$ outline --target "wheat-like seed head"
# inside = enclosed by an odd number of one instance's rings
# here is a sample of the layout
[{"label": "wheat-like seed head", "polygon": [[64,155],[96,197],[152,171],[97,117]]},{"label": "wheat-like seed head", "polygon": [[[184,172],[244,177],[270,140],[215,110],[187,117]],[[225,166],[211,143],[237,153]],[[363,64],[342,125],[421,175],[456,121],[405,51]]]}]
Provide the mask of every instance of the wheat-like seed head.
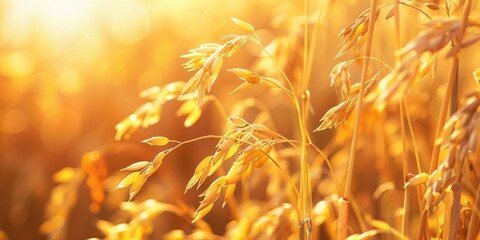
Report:
[{"label": "wheat-like seed head", "polygon": [[237,184],[241,181],[247,181],[250,177],[254,169],[260,168],[270,159],[270,153],[273,149],[274,141],[271,135],[269,135],[269,129],[263,126],[255,124],[251,124],[240,118],[232,118],[230,121],[235,128],[227,131],[217,144],[215,154],[204,158],[198,165],[194,174],[187,185],[186,190],[190,189],[197,184],[199,188],[205,180],[219,169],[225,161],[231,158],[238,152],[237,156],[226,175],[217,178],[200,196],[204,198],[195,213],[193,222],[200,220],[210,211],[222,192],[225,191],[223,205],[224,206],[233,195]]},{"label": "wheat-like seed head", "polygon": [[248,38],[248,36],[242,35],[241,36],[235,35],[231,35],[224,38],[227,42],[223,44],[209,43],[201,45],[199,48],[190,50],[191,53],[181,56],[190,60],[183,64],[184,68],[190,71],[198,70],[194,76],[188,81],[179,97],[179,100],[187,100],[193,98],[197,98],[197,105],[200,105],[205,94],[206,93],[210,92],[212,86],[215,82],[223,64],[223,57],[230,57],[236,53],[238,49],[244,45]]},{"label": "wheat-like seed head", "polygon": [[156,86],[140,92],[140,97],[150,100],[135,110],[135,112],[123,120],[115,126],[116,131],[115,140],[128,139],[140,126],[145,128],[157,123],[160,119],[161,110],[163,105],[167,102],[177,98],[186,84],[183,82],[179,81],[177,82],[173,82],[161,87]]},{"label": "wheat-like seed head", "polygon": [[[427,75],[431,68],[432,63],[438,53],[452,42],[457,43],[448,52],[446,56],[449,57],[455,55],[461,49],[469,46],[480,40],[480,36],[463,37],[463,39],[458,39],[462,26],[460,18],[452,17],[433,20],[426,24],[426,28],[418,33],[416,37],[405,46],[397,51],[400,60],[396,66],[395,71],[382,79],[371,100],[381,109],[392,99],[396,102],[403,96],[419,81]],[[470,19],[466,27],[473,30],[480,28],[480,21],[474,19]]]},{"label": "wheat-like seed head", "polygon": [[100,152],[96,151],[92,151],[87,153],[83,155],[82,160],[82,170],[88,177],[86,181],[87,186],[89,187],[91,200],[90,211],[95,213],[99,211],[101,204],[105,198],[104,189],[104,183],[108,175],[108,169],[106,164],[104,158]]},{"label": "wheat-like seed head", "polygon": [[128,202],[124,202],[120,204],[120,210],[123,212],[128,214],[132,219],[128,222],[115,224],[111,222],[103,220],[98,220],[97,225],[98,229],[105,235],[105,240],[114,239],[122,240],[137,239],[143,239],[151,235],[153,231],[154,221],[159,215],[166,212],[170,212],[179,216],[184,214],[182,210],[176,206],[151,199],[145,201],[140,203]]},{"label": "wheat-like seed head", "polygon": [[[319,131],[330,128],[335,128],[339,125],[345,123],[357,104],[357,100],[359,96],[360,82],[352,85],[351,83],[349,71],[349,67],[353,61],[348,61],[339,63],[335,66],[330,75],[331,80],[331,84],[341,88],[342,96],[346,96],[346,100],[333,107],[325,113],[321,120],[321,125],[314,131]],[[364,97],[368,96],[377,85],[379,79],[380,74],[382,74],[383,70],[388,68],[383,68],[376,73],[372,78],[367,80],[366,83]]]},{"label": "wheat-like seed head", "polygon": [[464,103],[460,108],[447,122],[444,127],[442,135],[440,139],[438,139],[437,144],[442,144],[448,152],[444,160],[434,172],[430,176],[427,182],[428,187],[423,198],[426,202],[425,208],[431,212],[440,204],[446,194],[454,183],[459,182],[463,173],[463,167],[469,156],[476,149],[478,136],[476,131],[480,123],[480,92],[476,91],[466,96]]},{"label": "wheat-like seed head", "polygon": [[[266,52],[267,50],[272,57],[264,53],[255,65],[255,69],[265,75],[279,78],[282,76],[278,70],[279,66],[291,81],[293,86],[298,86],[299,80],[301,79],[303,71],[303,64],[304,32],[305,20],[304,22],[305,15],[293,18],[284,18],[280,17],[272,21],[274,28],[280,32],[266,47]],[[315,19],[315,17],[311,15],[310,19]],[[272,58],[276,60],[276,64],[272,59]]]},{"label": "wheat-like seed head", "polygon": [[69,217],[71,211],[77,202],[78,190],[85,176],[82,170],[77,168],[71,168],[67,167],[59,171],[53,176],[54,180],[58,185],[52,190],[49,202],[48,203],[45,214],[48,218],[42,224],[39,229],[41,233],[48,234],[52,238],[65,238],[65,224]]},{"label": "wheat-like seed head", "polygon": [[[359,15],[352,24],[345,28],[341,30],[340,34],[336,37],[339,39],[339,45],[340,49],[336,57],[339,57],[343,55],[350,49],[355,45],[357,50],[356,49],[356,54],[358,54],[359,50],[362,46],[365,40],[364,36],[368,31],[368,27],[370,19],[369,14],[370,16],[370,9],[367,9]],[[380,13],[380,9],[376,9],[375,17],[374,21],[377,20]]]}]

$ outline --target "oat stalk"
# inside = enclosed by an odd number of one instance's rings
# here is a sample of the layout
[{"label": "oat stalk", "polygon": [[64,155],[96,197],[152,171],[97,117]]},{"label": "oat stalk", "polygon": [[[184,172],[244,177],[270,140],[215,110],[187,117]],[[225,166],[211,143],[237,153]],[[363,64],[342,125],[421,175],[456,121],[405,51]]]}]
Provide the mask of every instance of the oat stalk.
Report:
[{"label": "oat stalk", "polygon": [[469,230],[467,235],[466,240],[475,240],[476,236],[477,238],[479,233],[480,217],[480,183],[477,187],[477,191],[475,195],[475,202],[472,210],[472,214],[470,219],[470,223],[468,228]]},{"label": "oat stalk", "polygon": [[[437,124],[436,135],[436,140],[440,135],[443,127],[447,116],[447,112],[449,104],[450,97],[452,97],[452,92],[457,78],[458,68],[458,63],[459,61],[457,56],[458,50],[453,52],[453,56],[451,62],[449,77],[446,90],[445,97],[442,103],[441,110]],[[462,16],[461,27],[457,36],[453,44],[452,49],[460,49],[455,45],[462,45],[463,36],[467,27],[469,16],[471,10],[472,0],[467,0],[464,7]],[[432,156],[430,162],[430,167],[429,172],[431,173],[437,168],[440,149],[440,145],[435,144],[433,149]],[[453,217],[454,221],[453,229],[449,229],[450,233],[448,237],[450,240],[455,238],[458,226],[458,215]],[[429,232],[425,228],[427,217],[426,218],[427,212],[426,210],[422,213],[421,226],[420,224],[419,237],[420,237],[423,231]],[[457,190],[457,195],[461,193]],[[457,197],[457,205],[459,204]],[[454,208],[450,209],[453,210]]]},{"label": "oat stalk", "polygon": [[[356,154],[357,142],[361,116],[363,105],[365,86],[367,75],[373,35],[375,21],[369,21],[368,33],[367,38],[366,49],[365,54],[366,58],[363,64],[361,76],[361,80],[355,122],[349,160],[347,174],[345,191],[341,200],[339,221],[338,224],[338,228],[337,239],[341,240],[345,239],[347,235],[348,213],[348,202],[350,198],[351,194],[351,185],[353,174],[353,169],[355,161]],[[371,0],[370,5],[370,14],[369,18],[374,20],[376,12],[372,10],[377,8],[377,0]]]},{"label": "oat stalk", "polygon": [[[249,38],[261,48],[274,63],[288,85],[289,90],[282,86],[279,87],[289,97],[293,104],[295,109],[298,120],[302,144],[302,148],[300,161],[301,165],[300,168],[302,172],[300,182],[299,206],[299,226],[304,232],[300,237],[305,236],[308,238],[311,234],[310,224],[312,204],[311,201],[311,190],[308,166],[306,146],[311,142],[306,125],[306,116],[303,115],[308,113],[305,102],[308,102],[308,89],[302,96],[302,108],[298,98],[295,93],[295,89],[287,76],[276,59],[272,56],[266,48],[261,42],[259,37],[254,31],[254,38]],[[307,31],[304,36],[307,37]]]},{"label": "oat stalk", "polygon": [[303,76],[302,83],[302,107],[297,110],[300,118],[299,120],[299,124],[302,142],[300,169],[300,180],[299,219],[299,239],[306,239],[308,240],[312,238],[312,191],[310,173],[307,155],[307,144],[311,142],[307,127],[307,122],[309,101],[310,97],[308,89],[308,44],[309,34],[308,30],[309,16],[309,1],[305,0],[304,3],[305,11],[304,42]]}]

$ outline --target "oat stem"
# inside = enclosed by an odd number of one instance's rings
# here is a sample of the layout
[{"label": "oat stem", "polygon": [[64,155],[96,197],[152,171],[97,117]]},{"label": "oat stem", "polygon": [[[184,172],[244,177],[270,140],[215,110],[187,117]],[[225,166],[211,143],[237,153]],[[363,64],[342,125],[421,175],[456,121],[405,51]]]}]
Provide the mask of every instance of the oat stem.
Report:
[{"label": "oat stem", "polygon": [[302,142],[302,147],[300,163],[300,188],[299,211],[299,239],[311,239],[312,226],[311,218],[312,220],[312,197],[311,182],[307,154],[307,144],[311,142],[307,127],[307,123],[309,99],[307,68],[308,50],[308,40],[309,36],[308,32],[309,14],[309,0],[304,0],[305,11],[304,42],[303,71],[302,89],[302,108],[299,108],[298,100],[296,106],[299,119],[299,125]]},{"label": "oat stem", "polygon": [[[403,175],[404,183],[407,183],[409,179],[408,178],[409,165],[408,162],[408,151],[406,134],[405,125],[405,119],[404,115],[405,107],[403,98],[399,105],[400,111],[400,125],[402,140],[403,153],[402,157],[403,167]],[[403,240],[405,235],[408,231],[407,227],[408,225],[408,215],[410,211],[411,188],[405,188],[404,196],[403,211],[402,223],[401,234]]]},{"label": "oat stem", "polygon": [[[300,232],[299,230],[300,238],[301,240],[305,234],[308,240],[311,236],[311,211],[312,207],[310,179],[309,175],[306,146],[311,141],[306,126],[304,111],[306,115],[308,110],[304,108],[308,105],[307,89],[302,96],[302,102],[303,112],[300,103],[295,93],[296,91],[291,82],[277,61],[267,50],[262,44],[258,35],[254,32],[254,38],[248,38],[255,42],[267,55],[272,60],[287,83],[290,89],[290,91],[281,85],[280,87],[287,95],[291,100],[294,106],[298,120],[302,144],[301,158],[300,161],[301,165],[300,194],[298,194],[299,202],[300,205],[298,211]],[[306,23],[308,23],[308,14],[306,14]],[[308,37],[308,32],[305,32],[305,37]],[[306,224],[307,228],[302,227]],[[308,3],[306,7],[308,11]]]},{"label": "oat stem", "polygon": [[467,240],[475,240],[475,239],[478,235],[479,226],[480,218],[480,183],[477,188],[477,192],[475,195],[476,197],[472,212],[468,229],[468,233],[466,239]]},{"label": "oat stem", "polygon": [[415,133],[412,125],[410,116],[408,110],[407,104],[405,99],[403,98],[402,100],[405,107],[405,113],[409,129],[409,131],[411,135],[412,145],[415,156],[417,171],[417,173],[419,173],[423,172],[421,168],[420,158],[417,144],[416,139]]},{"label": "oat stem", "polygon": [[[400,126],[402,141],[403,155],[402,153],[403,171],[403,175],[404,183],[408,182],[408,173],[409,169],[408,158],[408,153],[407,140],[405,126],[405,121],[404,112],[406,111],[405,102],[405,97],[403,97],[399,104],[400,118]],[[404,193],[403,208],[402,222],[401,229],[401,239],[403,240],[405,236],[408,231],[407,227],[408,225],[408,217],[410,209],[411,188],[406,188]],[[401,45],[400,22],[400,15],[399,8],[400,2],[399,0],[395,0],[395,5],[394,9],[395,13],[395,48],[399,50]],[[396,55],[396,62],[399,62],[399,57],[400,56]]]},{"label": "oat stem", "polygon": [[[436,130],[435,139],[439,138],[443,128],[445,121],[449,104],[450,96],[451,98],[457,76],[458,70],[458,59],[457,52],[455,52],[452,58],[449,77],[447,84],[447,87],[445,95],[446,96],[443,100],[441,107],[441,111],[439,117]],[[467,27],[469,15],[471,10],[472,0],[467,0],[464,7],[462,17],[462,24],[456,39],[452,44],[452,47],[455,47],[455,44],[461,44],[465,31]],[[431,174],[438,166],[438,161],[440,149],[440,144],[434,144],[433,150],[430,162],[430,166],[429,171]],[[419,237],[422,231],[428,232],[428,228],[427,230],[424,229],[426,224],[427,218],[427,211],[424,210],[422,214],[421,226],[419,232]],[[454,226],[456,234],[456,228],[459,226]],[[452,237],[451,233],[449,237]],[[449,229],[452,233],[451,229]]]},{"label": "oat stem", "polygon": [[361,116],[363,106],[364,94],[365,86],[370,55],[375,22],[375,15],[377,7],[377,0],[371,0],[370,5],[369,22],[367,39],[365,55],[367,57],[363,63],[360,86],[356,115],[355,123],[353,133],[352,142],[351,146],[347,172],[346,185],[343,197],[340,201],[340,214],[338,222],[338,227],[337,240],[344,240],[347,235],[348,213],[348,202],[350,198],[351,193],[350,192],[356,153],[357,142]]}]

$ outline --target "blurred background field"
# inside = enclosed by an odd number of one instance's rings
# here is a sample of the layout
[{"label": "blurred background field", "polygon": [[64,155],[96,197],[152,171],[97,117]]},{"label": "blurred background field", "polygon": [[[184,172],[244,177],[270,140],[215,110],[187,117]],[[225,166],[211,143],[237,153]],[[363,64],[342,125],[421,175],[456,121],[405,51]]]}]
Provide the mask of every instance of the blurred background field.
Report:
[{"label": "blurred background field", "polygon": [[[175,102],[170,109],[165,109],[160,123],[147,130],[140,131],[127,143],[114,143],[115,125],[144,101],[139,98],[139,92],[150,87],[180,80],[187,80],[191,75],[182,69],[183,60],[179,56],[203,42],[218,41],[220,37],[241,30],[231,23],[230,17],[235,16],[249,21],[260,28],[267,28],[274,13],[287,11],[294,16],[301,13],[293,3],[279,4],[275,1],[212,1],[208,0],[192,1],[163,0],[159,1],[113,0],[94,1],[90,0],[5,0],[0,2],[0,195],[0,229],[11,239],[44,239],[38,228],[45,219],[44,210],[54,184],[52,177],[55,172],[65,167],[79,167],[83,153],[99,149],[112,149],[106,161],[111,175],[135,160],[149,160],[156,151],[138,142],[158,133],[173,139],[186,139],[188,135],[198,135],[202,133],[219,132],[213,123],[222,121],[208,116],[192,129],[184,129],[175,116]],[[120,201],[126,200],[126,191],[111,197],[111,205],[95,215],[88,212],[89,200],[88,191],[84,185],[80,187],[78,203],[73,210],[68,229],[67,239],[83,239],[100,235],[95,226],[95,220],[108,218]],[[165,186],[155,185],[147,190],[150,196],[165,200],[174,186],[180,186],[180,194],[195,165],[184,163],[189,160],[186,156],[178,161],[171,159],[168,169],[155,176],[164,180]],[[248,65],[253,59],[246,52],[231,61],[232,65]],[[228,76],[232,81],[235,76]]]},{"label": "blurred background field", "polygon": [[[114,190],[119,181],[125,176],[120,169],[136,161],[152,159],[159,150],[139,142],[152,136],[162,135],[172,139],[184,140],[208,134],[222,134],[223,121],[215,108],[209,106],[197,124],[190,128],[183,128],[183,119],[175,115],[178,103],[172,102],[163,108],[160,122],[147,129],[140,129],[127,141],[115,141],[115,125],[145,102],[138,93],[150,87],[180,80],[186,81],[193,75],[183,69],[181,55],[205,42],[219,42],[221,37],[234,33],[242,33],[242,29],[232,23],[230,17],[242,19],[254,25],[263,41],[267,43],[292,29],[279,27],[274,23],[304,14],[302,1],[256,0],[252,1],[206,0],[4,0],[0,4],[0,240],[3,232],[10,239],[46,239],[47,235],[40,232],[40,226],[46,220],[45,209],[55,183],[53,177],[54,173],[65,167],[79,168],[85,153],[95,151],[100,153],[109,177],[104,181],[105,200],[93,213],[88,187],[82,182],[78,190],[78,199],[66,223],[65,239],[83,239],[102,236],[95,224],[98,219],[123,218],[115,215],[119,203],[128,199],[128,190]],[[308,127],[313,131],[326,110],[338,102],[338,95],[330,85],[329,74],[339,60],[350,59],[351,55],[334,60],[338,50],[336,37],[340,30],[350,24],[368,5],[367,1],[347,1],[312,2],[312,14],[317,8],[327,12],[318,32],[311,84],[313,114]],[[174,203],[180,199],[196,206],[199,200],[195,191],[183,195],[183,191],[199,160],[212,151],[215,141],[210,145],[194,144],[174,153],[148,182],[135,200],[139,202],[149,198]],[[371,204],[371,197],[381,179],[392,180],[401,189],[400,141],[386,137],[390,162],[377,160],[382,156],[373,150],[364,152],[355,170],[364,181],[354,183],[354,190],[360,204],[374,216],[392,218],[381,206],[387,202]],[[443,89],[440,85],[447,69],[439,63],[436,81],[429,78],[416,89],[420,94],[412,94],[410,107],[417,135],[426,137],[418,140],[421,147],[430,149],[433,141],[434,122]],[[266,105],[271,106],[275,124],[285,136],[296,137],[292,108],[284,106],[285,99],[264,96],[262,89],[254,89],[246,95],[259,97]],[[393,48],[391,29],[393,23],[380,21],[377,26],[372,54],[393,65],[394,55],[384,50]],[[227,107],[244,99],[245,95],[228,95],[240,83],[233,74],[222,72],[213,91]],[[257,61],[258,49],[248,45],[235,56],[225,61],[225,68],[238,67],[249,68]],[[221,235],[230,216],[228,209],[218,209],[206,219],[212,223],[213,231]],[[175,227],[181,227],[183,223],[168,214],[156,221],[153,239]],[[341,134],[334,138],[332,131],[311,134],[315,144],[321,149],[331,142],[342,143],[350,138]],[[477,44],[473,51],[465,51],[462,56],[472,60],[462,64],[462,77],[468,79],[480,60]],[[402,31],[404,42],[420,30],[420,24],[404,24]],[[294,49],[290,53],[293,59],[287,67],[295,76],[295,67],[301,66],[294,58],[302,48]],[[396,119],[385,126],[386,135],[399,135]],[[347,155],[341,151],[333,160],[341,167]],[[475,85],[471,79],[460,86],[462,94]],[[351,69],[357,75],[362,70],[359,63]],[[423,151],[421,159],[428,159],[431,151]],[[367,136],[360,144],[370,144],[369,139],[377,136]],[[406,10],[405,15],[419,16]],[[379,177],[377,171],[386,173]]]}]

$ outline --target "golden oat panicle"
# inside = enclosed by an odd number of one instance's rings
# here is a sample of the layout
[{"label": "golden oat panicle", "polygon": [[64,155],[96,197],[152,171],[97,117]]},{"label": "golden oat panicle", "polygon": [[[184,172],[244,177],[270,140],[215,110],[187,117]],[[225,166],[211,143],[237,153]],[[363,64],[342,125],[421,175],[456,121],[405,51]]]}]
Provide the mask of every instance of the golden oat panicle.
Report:
[{"label": "golden oat panicle", "polygon": [[[117,185],[117,189],[120,188],[124,188],[130,186],[129,197],[130,202],[138,193],[149,177],[160,167],[163,162],[164,157],[167,155],[167,151],[163,151],[158,153],[154,159],[150,162],[146,161],[142,161],[134,163],[129,166],[122,169],[122,171],[126,171],[131,172]],[[148,142],[148,138],[146,141]]]},{"label": "golden oat panicle", "polygon": [[426,202],[425,208],[431,212],[437,207],[443,199],[447,191],[450,191],[451,186],[456,182],[460,181],[463,174],[464,166],[469,157],[476,150],[478,141],[478,130],[480,123],[480,92],[476,91],[469,94],[465,97],[464,102],[456,113],[445,123],[441,138],[437,140],[437,144],[443,144],[447,153],[445,158],[436,170],[430,176],[427,182],[428,187],[423,198]]},{"label": "golden oat panicle", "polygon": [[[232,199],[237,183],[244,182],[248,180],[255,169],[260,168],[271,158],[270,154],[273,149],[274,141],[271,137],[271,130],[263,126],[249,123],[243,119],[238,117],[233,117],[228,120],[234,128],[226,132],[223,138],[218,142],[215,154],[204,158],[198,165],[194,174],[187,185],[186,191],[191,188],[197,183],[199,188],[203,182],[220,168],[225,161],[231,158],[236,154],[235,160],[226,174],[218,178],[199,196],[204,198],[195,213],[193,222],[198,221],[208,214],[219,197],[223,190],[224,196],[223,207],[231,197]],[[269,137],[266,139],[260,139],[260,137]]]},{"label": "golden oat panicle", "polygon": [[[394,72],[388,75],[381,80],[379,86],[372,99],[381,110],[392,99],[397,103],[402,96],[408,93],[415,84],[428,75],[434,61],[439,53],[453,42],[458,42],[446,53],[446,57],[450,57],[457,53],[462,49],[474,44],[480,40],[480,36],[461,35],[462,24],[462,20],[457,17],[435,19],[425,24],[425,28],[421,31],[408,43],[396,52],[400,60],[395,67]],[[467,22],[466,30],[474,31],[480,29],[480,21],[472,18]],[[462,40],[457,38],[461,36]]]},{"label": "golden oat panicle", "polygon": [[154,222],[157,217],[162,214],[168,212],[172,213],[181,217],[184,217],[185,213],[178,207],[174,205],[157,201],[152,199],[148,199],[140,203],[128,202],[124,202],[120,204],[120,211],[125,215],[129,216],[130,221],[122,223],[113,223],[108,221],[102,220],[97,221],[97,227],[105,237],[104,239],[117,239],[121,240],[138,239],[144,239],[150,237],[154,229]]},{"label": "golden oat panicle", "polygon": [[[60,170],[53,176],[54,180],[58,184],[51,192],[50,198],[45,213],[47,219],[41,225],[39,229],[40,232],[49,236],[49,239],[55,239],[57,238],[64,239],[66,233],[65,224],[69,219],[71,211],[77,202],[78,194],[78,189],[83,181],[85,176],[81,169],[68,167]],[[57,200],[61,199],[61,201]]]},{"label": "golden oat panicle", "polygon": [[[347,121],[356,106],[359,95],[360,83],[351,84],[349,69],[353,61],[352,60],[339,63],[335,66],[330,75],[331,81],[331,85],[340,88],[342,99],[346,99],[328,110],[321,119],[321,125],[313,131],[323,131],[321,130],[336,128],[338,125],[343,124]],[[390,67],[386,66],[381,69],[371,78],[367,80],[363,97],[366,99],[371,98],[371,93],[374,92],[385,69],[390,69]]]},{"label": "golden oat panicle", "polygon": [[95,213],[99,212],[101,205],[105,198],[104,187],[104,183],[108,175],[108,169],[104,159],[102,155],[99,151],[92,151],[83,155],[82,160],[82,169],[86,176],[87,175],[86,183],[90,190],[90,199],[91,197],[90,211]]},{"label": "golden oat panicle", "polygon": [[161,87],[156,86],[145,90],[140,93],[140,97],[150,100],[135,110],[135,112],[123,120],[115,126],[116,133],[115,137],[116,141],[124,139],[127,140],[137,129],[141,127],[145,128],[150,126],[159,122],[161,113],[162,107],[167,102],[177,98],[180,94],[185,85],[185,83],[181,81],[169,83]]},{"label": "golden oat panicle", "polygon": [[[364,36],[368,31],[368,26],[370,19],[369,14],[370,16],[370,9],[367,9],[359,15],[352,24],[345,28],[341,30],[340,34],[336,37],[339,39],[339,45],[340,49],[336,57],[337,58],[343,55],[350,49],[356,45],[357,50],[356,53],[357,55],[360,48],[361,48],[365,40]],[[380,13],[380,9],[376,9],[375,17],[374,21],[377,20]]]},{"label": "golden oat panicle", "polygon": [[200,105],[203,99],[204,95],[210,91],[218,76],[223,64],[223,58],[233,56],[237,51],[240,48],[246,43],[248,36],[244,35],[229,35],[223,39],[227,41],[223,44],[211,43],[201,45],[199,48],[191,50],[189,54],[184,55],[181,57],[189,59],[183,66],[189,71],[198,70],[195,74],[186,84],[178,99],[181,100],[196,98],[198,107]]}]

